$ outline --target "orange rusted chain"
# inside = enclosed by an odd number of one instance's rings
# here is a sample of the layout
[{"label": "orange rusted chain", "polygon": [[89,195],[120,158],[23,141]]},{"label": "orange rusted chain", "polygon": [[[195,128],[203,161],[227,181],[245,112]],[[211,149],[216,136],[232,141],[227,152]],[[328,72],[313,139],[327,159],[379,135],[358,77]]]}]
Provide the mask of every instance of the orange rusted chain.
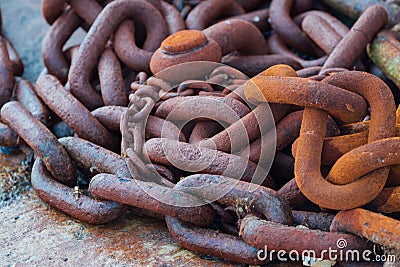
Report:
[{"label": "orange rusted chain", "polygon": [[331,225],[330,230],[333,232],[348,232],[357,235],[389,248],[393,248],[400,251],[400,226],[399,221],[376,213],[359,208],[351,210],[341,211],[336,215]]},{"label": "orange rusted chain", "polygon": [[344,122],[353,122],[362,119],[366,113],[366,102],[359,95],[329,84],[312,81],[303,78],[262,76],[258,75],[250,80],[244,90],[246,99],[252,103],[266,102],[266,101],[275,103],[292,104],[323,109],[329,111],[330,115]]},{"label": "orange rusted chain", "polygon": [[[323,140],[326,130],[324,126],[321,130],[321,125],[325,125],[327,118],[327,112],[312,108],[305,108],[303,116],[303,120],[300,135],[300,140],[298,145],[297,152],[302,157],[296,157],[295,164],[295,177],[298,185],[302,193],[313,202],[323,207],[333,209],[348,209],[366,204],[376,197],[382,189],[386,181],[385,173],[378,173],[382,176],[377,175],[365,177],[353,183],[341,186],[331,184],[323,178],[320,172],[321,161],[320,157],[322,150]],[[375,182],[380,178],[379,183]]]},{"label": "orange rusted chain", "polygon": [[[329,165],[333,164],[344,154],[352,150],[353,149],[363,145],[368,142],[368,131],[363,132],[355,133],[354,134],[342,135],[332,137],[328,137],[324,138],[323,148],[321,156],[321,165]],[[299,141],[298,139],[292,143],[292,153],[295,158],[297,154],[297,149]]]},{"label": "orange rusted chain", "polygon": [[332,168],[330,173],[326,178],[328,182],[341,185],[350,183],[370,172],[388,166],[396,164],[400,164],[400,155],[397,155],[400,148],[400,137],[392,137],[378,140],[356,148],[348,152],[338,159]]},{"label": "orange rusted chain", "polygon": [[[382,168],[368,174],[352,183],[344,185],[335,185],[330,183],[323,178],[320,173],[321,158],[320,158],[323,142],[323,137],[326,131],[325,126],[322,130],[319,125],[325,125],[327,119],[325,111],[310,108],[306,108],[304,112],[299,144],[298,143],[297,153],[301,157],[296,157],[295,166],[295,175],[298,186],[304,195],[313,202],[323,207],[333,209],[349,209],[361,206],[373,200],[382,190],[387,178],[389,168]],[[371,125],[368,140],[370,142],[384,138],[395,136],[395,110],[393,97],[388,87],[379,79],[374,76],[367,73],[353,71],[338,73],[327,78],[324,82],[333,84],[349,90],[357,92],[366,98],[371,106]],[[334,171],[329,174],[335,176]]]},{"label": "orange rusted chain", "polygon": [[363,96],[367,100],[371,110],[371,121],[370,121],[368,141],[370,142],[384,138],[394,136],[396,131],[395,126],[395,117],[396,109],[392,93],[387,85],[381,80],[375,76],[365,72],[352,71],[350,72],[343,72],[337,73],[324,79],[324,83],[326,83],[350,90]]}]

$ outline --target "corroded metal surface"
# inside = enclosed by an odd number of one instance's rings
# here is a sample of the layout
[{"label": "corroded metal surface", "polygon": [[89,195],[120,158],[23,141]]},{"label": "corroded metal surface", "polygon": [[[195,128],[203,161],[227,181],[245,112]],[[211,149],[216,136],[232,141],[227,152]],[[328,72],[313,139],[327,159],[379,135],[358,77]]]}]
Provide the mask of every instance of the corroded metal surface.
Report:
[{"label": "corroded metal surface", "polygon": [[[0,216],[0,240],[2,247],[0,254],[0,266],[11,264],[52,266],[65,265],[77,265],[86,266],[90,265],[137,266],[216,266],[225,267],[242,265],[233,264],[210,258],[204,258],[179,246],[169,234],[164,222],[143,215],[132,209],[125,213],[120,220],[105,225],[95,226],[80,222],[50,207],[39,199],[33,192],[29,184],[30,178],[24,167],[20,165],[25,156],[21,153],[14,153],[10,155],[0,154]],[[25,1],[21,0],[11,1],[0,0],[3,16],[3,29],[8,38],[13,42],[25,64],[25,71],[24,76],[33,82],[43,68],[41,56],[41,42],[49,27],[42,18],[40,4],[41,0]],[[19,33],[22,28],[30,32],[31,36],[27,38]],[[79,32],[71,39],[79,40]]]}]

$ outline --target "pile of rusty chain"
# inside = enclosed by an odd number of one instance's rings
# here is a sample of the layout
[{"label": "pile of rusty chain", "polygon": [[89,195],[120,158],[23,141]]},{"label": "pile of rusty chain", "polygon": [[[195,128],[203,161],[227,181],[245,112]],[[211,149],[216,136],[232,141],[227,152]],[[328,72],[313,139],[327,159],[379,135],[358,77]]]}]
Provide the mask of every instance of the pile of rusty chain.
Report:
[{"label": "pile of rusty chain", "polygon": [[[43,16],[51,26],[43,42],[42,53],[46,68],[34,87],[21,78],[23,66],[11,44],[2,36],[0,40],[1,147],[18,146],[26,153],[35,155],[31,179],[36,194],[50,205],[87,223],[102,224],[119,218],[127,206],[135,206],[147,211],[149,216],[165,218],[169,231],[179,244],[190,250],[231,261],[249,264],[264,264],[269,261],[258,258],[258,252],[267,246],[269,250],[299,251],[314,250],[318,258],[329,259],[322,251],[337,247],[337,240],[346,239],[347,245],[342,252],[374,250],[375,244],[400,252],[400,166],[400,135],[397,128],[400,123],[400,111],[396,113],[395,95],[399,89],[398,17],[391,11],[397,3],[377,1],[379,5],[367,7],[350,29],[330,13],[322,2],[292,0],[252,1],[216,0],[197,1],[121,0],[42,0]],[[178,64],[193,61],[220,62],[238,69],[220,66],[199,74],[194,78],[177,82],[173,75],[148,77]],[[271,110],[276,130],[275,156],[270,175],[265,175],[261,186],[249,182],[268,159],[275,130],[263,131],[258,117],[265,118]],[[217,156],[204,169],[194,165],[177,168],[166,155],[182,153],[194,160],[199,152]],[[232,108],[236,119],[205,106],[193,105],[205,99],[212,100]],[[78,28],[87,30],[86,37],[79,46],[64,48],[65,44]],[[193,115],[211,120],[193,120],[181,129],[177,124]],[[243,173],[227,170],[228,161],[245,168]],[[229,126],[224,129],[213,120],[221,120]],[[187,74],[205,69],[186,68]],[[365,50],[375,65],[367,61]],[[172,203],[188,203],[186,208]],[[253,77],[246,82],[246,75]]]}]

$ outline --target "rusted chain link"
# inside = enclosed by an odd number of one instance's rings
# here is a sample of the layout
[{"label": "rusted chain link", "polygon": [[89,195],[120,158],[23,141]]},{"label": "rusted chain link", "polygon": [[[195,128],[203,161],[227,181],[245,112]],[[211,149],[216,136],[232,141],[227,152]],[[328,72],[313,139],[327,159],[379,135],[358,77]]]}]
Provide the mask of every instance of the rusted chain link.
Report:
[{"label": "rusted chain link", "polygon": [[398,222],[393,219],[380,214],[375,213],[359,208],[351,210],[339,212],[335,217],[330,228],[332,232],[348,232],[360,236],[362,236],[372,241],[390,248],[400,249],[400,245],[399,240],[400,230]]}]

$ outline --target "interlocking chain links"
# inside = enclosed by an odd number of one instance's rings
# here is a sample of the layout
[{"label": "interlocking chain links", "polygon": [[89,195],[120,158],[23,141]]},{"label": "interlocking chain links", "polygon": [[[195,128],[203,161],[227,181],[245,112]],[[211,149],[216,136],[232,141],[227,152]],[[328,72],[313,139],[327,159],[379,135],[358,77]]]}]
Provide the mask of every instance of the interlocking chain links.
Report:
[{"label": "interlocking chain links", "polygon": [[[394,101],[389,89],[383,82],[371,75],[360,72],[341,72],[328,77],[324,83],[309,81],[305,84],[303,79],[296,79],[302,90],[311,91],[314,96],[308,95],[309,99],[290,99],[281,92],[285,90],[290,90],[291,84],[296,78],[258,76],[252,79],[259,85],[262,96],[273,102],[300,104],[308,106],[326,109],[342,120],[354,120],[357,116],[360,119],[364,117],[366,105],[364,100],[353,92],[360,94],[370,102],[374,128],[370,135],[371,140],[394,136]],[[306,196],[314,202],[324,207],[342,209],[360,206],[369,202],[382,191],[387,174],[379,173],[384,170],[377,170],[378,174],[372,178],[375,189],[365,190],[369,185],[364,179],[358,180],[351,187],[351,184],[337,187],[329,184],[321,177],[319,186],[314,187],[310,182],[316,183],[315,179],[310,179],[314,174],[310,167],[314,164],[319,174],[320,158],[311,156],[320,145],[311,140],[303,148],[311,151],[300,153],[298,148],[296,161],[301,168],[297,168],[296,177],[301,191],[313,192],[320,197],[311,197],[307,192]],[[322,141],[326,130],[321,130],[319,125],[326,125],[327,112],[323,115],[324,120],[320,115],[317,119],[317,109],[306,109],[303,118],[303,124],[308,123],[307,130],[301,130],[306,137],[321,135]],[[336,86],[331,88],[330,93],[348,94],[348,98],[344,98],[350,103],[340,103],[344,106],[341,112],[337,104],[334,111],[324,103],[327,99],[316,92],[321,89],[328,83]],[[245,87],[245,96],[251,101],[257,102],[261,97],[259,91],[251,87]],[[337,201],[332,201],[331,190],[336,190]],[[354,198],[353,190],[357,190],[364,197]],[[364,183],[364,190],[361,190],[357,183]],[[347,89],[354,92],[345,91],[338,87]],[[342,193],[344,189],[350,190],[346,193]],[[340,199],[346,196],[346,202]],[[295,92],[299,92],[298,84],[297,86]],[[374,89],[367,90],[372,85]],[[384,105],[387,109],[381,110]],[[313,117],[306,120],[309,115]],[[352,118],[356,113],[360,114]]]},{"label": "interlocking chain links", "polygon": [[120,126],[120,130],[122,135],[121,148],[121,152],[130,171],[132,177],[139,179],[142,177],[146,177],[145,179],[153,180],[156,179],[157,175],[154,169],[146,167],[145,159],[143,156],[143,148],[145,140],[145,127],[149,116],[155,104],[154,100],[150,97],[145,96],[143,97],[136,96],[135,94],[130,96],[130,103],[128,108],[122,113]]},{"label": "interlocking chain links", "polygon": [[[96,19],[89,31],[87,36],[82,44],[78,53],[77,59],[72,62],[71,68],[69,74],[69,79],[71,91],[76,97],[90,109],[94,109],[101,106],[103,102],[100,95],[94,89],[90,82],[90,74],[96,63],[98,58],[103,51],[110,37],[124,19],[131,18],[144,24],[151,33],[147,37],[147,42],[151,42],[160,43],[163,38],[167,35],[167,27],[161,14],[154,6],[147,2],[143,1],[138,1],[121,0],[112,2],[106,6]],[[149,16],[150,12],[153,16]]]},{"label": "interlocking chain links", "polygon": [[[130,103],[128,109],[124,110],[121,117],[120,128],[122,135],[121,152],[127,163],[133,177],[146,177],[154,182],[160,180],[154,168],[150,167],[148,159],[143,154],[143,149],[146,133],[145,129],[148,124],[149,116],[157,100],[162,99],[165,94],[175,94],[175,87],[178,94],[168,96],[169,100],[164,102],[156,109],[156,115],[164,117],[168,116],[170,109],[174,109],[174,105],[169,105],[168,103],[180,103],[178,96],[182,93],[192,90],[196,90],[200,92],[204,90],[209,91],[211,87],[212,82],[218,82],[218,84],[229,85],[233,84],[235,80],[245,78],[245,76],[239,72],[225,66],[220,66],[210,70],[210,73],[204,73],[204,77],[207,81],[197,81],[189,80],[179,81],[174,84],[161,78],[163,74],[157,75],[148,79],[146,73],[138,73],[137,80],[131,86],[135,93],[130,96]],[[241,117],[250,112],[249,108],[239,101],[231,98],[220,98],[222,102],[225,101],[227,105],[232,106],[232,109],[238,112]],[[171,134],[176,131],[168,125],[168,121],[163,121],[162,127],[171,130]],[[233,123],[231,119],[226,118],[226,114],[222,114],[222,120],[226,119],[228,122]],[[204,109],[209,118],[214,114]],[[162,179],[161,181],[169,186],[174,186]],[[193,108],[187,107],[191,109],[186,111],[193,112]],[[180,141],[184,141],[184,138],[179,137]],[[165,114],[163,116],[157,113],[157,112]],[[200,96],[192,96],[196,99]],[[160,108],[163,105],[168,108]],[[183,112],[176,112],[182,115]],[[186,106],[180,105],[184,108]]]},{"label": "interlocking chain links", "polygon": [[[293,218],[289,206],[274,190],[256,185],[217,175],[198,174],[187,177],[176,184],[175,190],[189,193],[208,202],[214,202],[217,198],[218,203],[236,208],[237,215],[241,215],[256,212],[264,215],[268,219],[285,224],[293,224]],[[185,248],[201,253],[241,263],[250,264],[259,264],[269,262],[261,260],[257,257],[257,249],[245,243],[241,238],[209,229],[204,229],[187,224],[177,218],[166,216],[166,223],[171,234],[178,243]]]},{"label": "interlocking chain links", "polygon": [[[91,196],[77,186],[73,188],[60,183],[56,181],[59,177],[51,175],[44,164],[43,160],[37,158],[33,166],[32,173],[32,185],[35,191],[41,199],[50,205],[78,219],[89,223],[98,224],[102,224],[119,218],[125,210],[124,205],[113,201],[96,200]],[[129,171],[126,166],[124,161],[119,155],[85,140],[75,137],[59,138],[59,142],[64,148],[75,162],[80,169],[87,173],[96,173],[100,172],[111,173],[121,176],[129,175]]]},{"label": "interlocking chain links", "polygon": [[[75,191],[74,189],[55,181],[55,177],[50,174],[44,165],[43,161],[39,158],[37,158],[32,169],[31,178],[32,186],[38,196],[44,201],[50,205],[84,222],[96,224],[103,224],[116,219],[120,217],[125,209],[123,204],[111,201],[102,201],[93,199],[93,198]],[[76,197],[78,193],[80,197]]]},{"label": "interlocking chain links", "polygon": [[240,211],[237,213],[246,213],[257,212],[261,214],[267,219],[275,222],[290,225],[294,224],[291,211],[287,202],[272,189],[254,184],[222,176],[206,174],[195,174],[187,177],[176,184],[173,189],[189,193],[209,202],[215,201],[223,205],[240,207]]},{"label": "interlocking chain links", "polygon": [[[150,182],[146,182],[129,178],[119,177],[115,175],[102,173],[92,178],[89,187],[89,191],[98,197],[111,200],[152,211],[164,215],[174,216],[180,219],[202,227],[210,225],[214,218],[214,210],[204,201],[192,195]],[[184,202],[187,206],[183,207],[175,204]],[[169,198],[169,204],[159,200]],[[203,205],[198,205],[199,202]]]},{"label": "interlocking chain links", "polygon": [[[320,125],[326,125],[327,112],[312,108],[306,108],[304,112],[299,144],[297,150],[297,155],[295,163],[295,175],[297,183],[303,194],[313,202],[324,207],[334,209],[349,209],[359,207],[373,200],[382,190],[385,184],[389,170],[386,168],[377,169],[359,179],[351,183],[344,185],[339,185],[331,184],[322,177],[319,170],[320,166],[320,158],[325,130],[321,129]],[[372,75],[361,72],[342,72],[328,77],[325,82],[359,93],[367,99],[371,107],[371,115],[370,130],[368,140],[370,142],[395,135],[395,107],[393,97],[388,88],[382,81]],[[337,177],[340,173],[331,171],[328,176]],[[354,177],[355,172],[352,169],[347,175]]]}]

